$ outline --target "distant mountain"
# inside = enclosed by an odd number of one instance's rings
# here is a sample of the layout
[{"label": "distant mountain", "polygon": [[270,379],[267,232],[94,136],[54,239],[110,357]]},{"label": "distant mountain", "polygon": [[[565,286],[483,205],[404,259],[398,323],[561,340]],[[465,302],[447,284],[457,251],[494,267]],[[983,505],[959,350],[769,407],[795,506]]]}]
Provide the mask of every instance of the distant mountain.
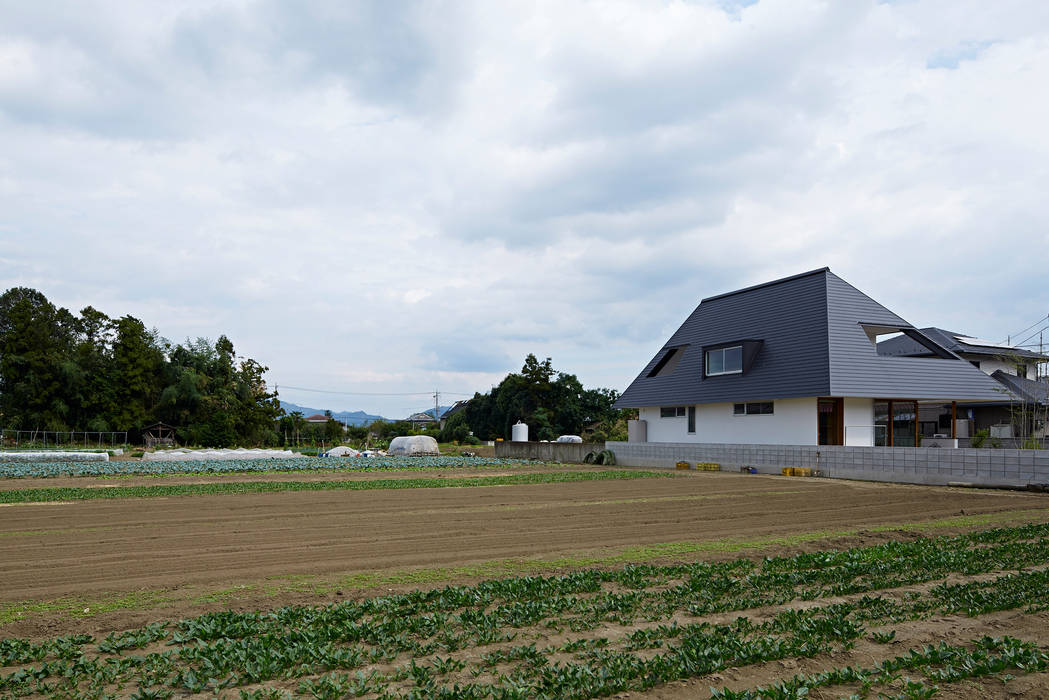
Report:
[{"label": "distant mountain", "polygon": [[[402,420],[408,416],[403,416],[393,419],[360,411],[332,412],[335,419],[348,425],[359,426],[370,424],[376,420],[391,422],[398,420]],[[305,416],[317,414],[324,414],[325,409],[320,409],[301,406],[290,402],[281,401],[281,407],[289,414],[295,411],[299,411]],[[411,412],[413,414],[419,412],[434,415],[434,408],[430,408]],[[452,406],[439,406],[437,415],[442,415]]]},{"label": "distant mountain", "polygon": [[[333,412],[333,418],[348,425],[360,426],[369,424],[377,420],[387,421],[391,420],[379,415],[370,414],[363,411],[347,411]],[[304,416],[308,416],[316,414],[324,414],[326,409],[320,409],[301,406],[287,401],[281,401],[281,407],[289,414],[295,411],[301,412]]]}]

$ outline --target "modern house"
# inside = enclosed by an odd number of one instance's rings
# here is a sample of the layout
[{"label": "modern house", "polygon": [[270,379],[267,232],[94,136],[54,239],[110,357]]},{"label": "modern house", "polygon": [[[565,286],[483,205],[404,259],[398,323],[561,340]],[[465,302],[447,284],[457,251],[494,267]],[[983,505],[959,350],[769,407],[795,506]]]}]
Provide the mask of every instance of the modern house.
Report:
[{"label": "modern house", "polygon": [[[993,437],[1014,438],[1017,427],[1026,435],[1044,435],[1046,426],[1038,424],[1037,417],[1045,414],[1044,408],[1049,402],[1049,378],[1040,377],[1039,366],[1049,361],[1049,356],[1020,347],[984,340],[934,327],[919,329],[922,333],[953,352],[993,378],[1001,385],[999,401],[982,404],[971,404],[966,407],[966,416],[972,423],[972,431],[987,429]],[[928,350],[904,335],[878,343],[879,354],[903,357],[929,357]],[[919,430],[922,435],[931,436],[935,431],[929,416],[919,416]]]},{"label": "modern house", "polygon": [[[704,299],[619,397],[617,407],[640,409],[631,442],[796,445],[913,446],[920,440],[919,417],[933,415],[938,435],[957,437],[966,406],[1002,400],[1002,385],[958,354],[832,273],[828,267]],[[881,354],[878,341],[899,334],[925,350],[919,357]]]}]

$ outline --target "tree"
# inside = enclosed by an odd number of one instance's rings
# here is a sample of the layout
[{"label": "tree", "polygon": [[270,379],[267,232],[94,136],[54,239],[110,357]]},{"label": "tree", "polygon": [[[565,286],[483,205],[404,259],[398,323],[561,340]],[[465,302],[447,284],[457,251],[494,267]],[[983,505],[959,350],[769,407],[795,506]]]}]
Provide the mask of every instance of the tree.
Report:
[{"label": "tree", "polygon": [[0,297],[0,410],[7,427],[53,430],[65,430],[70,412],[70,398],[66,388],[67,382],[78,383],[80,379],[73,357],[76,319],[66,309],[58,309],[36,290],[25,288],[12,288]]},{"label": "tree", "polygon": [[115,323],[116,336],[113,344],[112,363],[112,381],[116,402],[114,414],[110,422],[120,430],[138,431],[151,421],[162,390],[161,379],[165,358],[156,333],[148,331],[141,321],[129,315],[121,318]]},{"label": "tree", "polygon": [[592,425],[605,421],[615,422],[621,415],[614,407],[618,392],[608,389],[585,389],[575,375],[556,371],[549,357],[540,362],[533,353],[526,357],[521,373],[510,373],[488,394],[476,394],[462,413],[466,423],[476,436],[488,439],[510,438],[513,424],[520,420],[530,426],[532,435],[539,439],[553,440],[563,434],[583,434]]}]

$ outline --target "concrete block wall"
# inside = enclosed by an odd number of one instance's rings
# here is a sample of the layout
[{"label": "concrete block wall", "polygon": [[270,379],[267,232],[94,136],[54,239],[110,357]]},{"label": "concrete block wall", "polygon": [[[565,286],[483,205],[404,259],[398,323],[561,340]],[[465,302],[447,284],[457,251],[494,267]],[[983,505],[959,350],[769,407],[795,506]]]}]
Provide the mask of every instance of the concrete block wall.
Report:
[{"label": "concrete block wall", "polygon": [[781,473],[782,467],[807,467],[820,470],[825,477],[906,483],[942,485],[953,483],[967,483],[976,485],[1025,487],[1030,484],[1049,484],[1049,450],[1002,449],[811,446],[735,444],[651,443],[608,442],[606,446],[616,454],[617,464],[631,466],[672,467],[679,461],[720,463],[723,470],[737,471],[742,467],[753,467],[760,473]]},{"label": "concrete block wall", "polygon": [[589,452],[599,452],[605,448],[605,443],[570,443],[495,441],[495,456],[499,458],[543,460],[548,462],[581,463]]}]

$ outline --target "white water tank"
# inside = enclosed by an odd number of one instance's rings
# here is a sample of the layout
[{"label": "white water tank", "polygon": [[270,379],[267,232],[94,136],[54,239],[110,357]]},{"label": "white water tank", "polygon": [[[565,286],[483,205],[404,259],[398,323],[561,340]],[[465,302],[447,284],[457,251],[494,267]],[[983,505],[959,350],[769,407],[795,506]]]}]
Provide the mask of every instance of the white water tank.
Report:
[{"label": "white water tank", "polygon": [[528,442],[528,426],[519,420],[517,423],[512,426],[512,442]]}]

